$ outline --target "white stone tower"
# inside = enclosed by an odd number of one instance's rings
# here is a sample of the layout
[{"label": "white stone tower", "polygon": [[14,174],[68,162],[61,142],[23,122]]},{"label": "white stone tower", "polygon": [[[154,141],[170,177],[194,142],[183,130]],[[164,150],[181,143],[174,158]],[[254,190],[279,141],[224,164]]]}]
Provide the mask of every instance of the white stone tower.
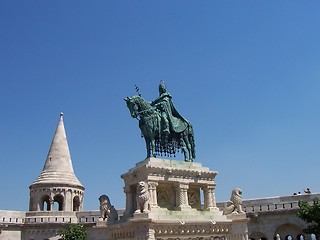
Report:
[{"label": "white stone tower", "polygon": [[29,211],[81,211],[83,208],[83,196],[84,188],[75,175],[73,168],[70,154],[63,121],[63,113],[60,113],[60,119],[57,127],[42,171],[40,175],[30,186],[30,194]]}]

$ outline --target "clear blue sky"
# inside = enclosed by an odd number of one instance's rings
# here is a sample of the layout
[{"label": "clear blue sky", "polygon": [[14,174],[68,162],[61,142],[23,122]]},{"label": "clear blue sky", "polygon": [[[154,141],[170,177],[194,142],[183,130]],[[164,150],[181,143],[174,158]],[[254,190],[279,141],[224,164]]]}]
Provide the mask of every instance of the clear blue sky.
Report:
[{"label": "clear blue sky", "polygon": [[134,84],[138,85],[144,98],[150,101],[157,97],[159,80],[164,80],[179,112],[194,125],[197,156],[196,161],[213,170],[218,171],[216,197],[218,201],[228,200],[233,187],[243,188],[243,198],[258,198],[293,194],[309,186],[313,192],[320,192],[319,168],[320,163],[320,1],[105,1],[16,1],[2,0],[0,4],[0,117],[0,186],[1,192],[0,209],[27,210],[29,202],[29,186],[41,173],[59,117],[60,110],[64,112],[64,120],[75,173],[85,187],[84,210],[99,209],[98,196],[108,194],[116,208],[125,207],[124,185],[120,175],[145,158],[145,144],[141,138],[137,120],[131,118],[123,98],[135,94]]}]

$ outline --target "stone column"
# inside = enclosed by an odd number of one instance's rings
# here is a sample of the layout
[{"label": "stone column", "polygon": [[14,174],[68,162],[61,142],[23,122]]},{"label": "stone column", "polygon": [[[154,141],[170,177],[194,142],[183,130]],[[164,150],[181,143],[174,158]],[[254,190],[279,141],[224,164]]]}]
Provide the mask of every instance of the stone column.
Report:
[{"label": "stone column", "polygon": [[70,189],[69,190],[63,189],[62,190],[60,194],[63,195],[64,199],[63,206],[63,211],[73,211],[73,202],[74,190]]},{"label": "stone column", "polygon": [[[41,200],[40,198],[37,202],[36,209],[36,211],[41,211],[41,206],[42,208],[41,204]],[[43,212],[45,209],[42,209]],[[43,206],[44,208],[44,203]]]},{"label": "stone column", "polygon": [[211,210],[216,210],[218,209],[216,205],[215,194],[214,189],[215,191],[215,185],[209,185],[202,187],[204,194],[204,207],[205,209],[210,211]]},{"label": "stone column", "polygon": [[82,193],[81,195],[82,191],[79,196],[79,202],[80,200],[79,205],[79,211],[83,211],[83,197]]},{"label": "stone column", "polygon": [[187,209],[191,208],[188,203],[188,198],[187,191],[189,187],[190,186],[186,183],[179,183],[177,190],[176,197],[177,208],[180,210]]},{"label": "stone column", "polygon": [[157,198],[157,193],[156,189],[157,191],[158,182],[149,181],[148,184],[149,191],[150,197],[150,208],[153,208],[158,207]]},{"label": "stone column", "polygon": [[132,197],[133,199],[132,191],[131,187],[128,185],[127,184],[124,188],[124,191],[126,195],[126,209],[124,213],[125,216],[130,216],[132,214],[133,210],[133,204],[132,199],[133,201]]},{"label": "stone column", "polygon": [[53,211],[54,209],[54,201],[52,197],[51,196],[49,200],[50,206],[50,211]]}]

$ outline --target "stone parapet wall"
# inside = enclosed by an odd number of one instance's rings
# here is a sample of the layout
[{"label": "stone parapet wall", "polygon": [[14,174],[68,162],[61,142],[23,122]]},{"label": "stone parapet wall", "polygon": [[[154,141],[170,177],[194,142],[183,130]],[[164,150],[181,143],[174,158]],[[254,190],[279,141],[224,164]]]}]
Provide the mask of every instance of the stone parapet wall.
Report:
[{"label": "stone parapet wall", "polygon": [[[100,215],[100,211],[73,212],[57,211],[36,211],[38,212],[32,211],[33,212],[12,211],[0,210],[0,225],[9,224],[14,225],[14,224],[18,225],[25,224],[34,224],[57,223],[84,223],[82,224],[90,223],[94,223],[98,222]],[[121,214],[124,210],[120,210]]]},{"label": "stone parapet wall", "polygon": [[28,224],[50,223],[78,223],[78,220],[76,216],[76,212],[62,212],[56,211],[58,212],[52,212],[41,211],[37,212],[27,212],[26,215],[25,223]]},{"label": "stone parapet wall", "polygon": [[[72,223],[94,223],[98,222],[100,211],[67,212],[61,212],[57,211],[53,212],[48,212],[44,211],[40,212],[32,212],[14,211],[0,210],[0,224],[15,224],[19,225],[25,223],[48,223],[53,222],[62,223],[66,223],[70,222],[70,218]],[[267,212],[295,210],[299,209],[298,202],[301,200],[305,200],[311,203],[314,198],[316,197],[320,198],[320,193],[315,193],[313,194],[307,194],[287,196],[275,197],[256,199],[251,199],[243,200],[243,205],[244,211],[248,214],[253,213],[260,213]],[[225,202],[220,202],[216,205],[222,210]],[[124,209],[118,210],[122,212],[125,210]]]},{"label": "stone parapet wall", "polygon": [[[315,193],[313,194],[307,194],[287,196],[275,197],[256,199],[251,199],[243,200],[243,210],[248,214],[253,213],[275,211],[280,211],[295,210],[299,209],[299,208],[298,204],[300,200],[304,200],[310,202],[308,203],[312,203],[314,198],[316,197],[320,199],[320,193]],[[220,208],[218,209],[223,209],[224,206],[226,202],[220,202],[216,205]]]},{"label": "stone parapet wall", "polygon": [[83,224],[88,223],[97,223],[99,220],[100,215],[100,211],[86,211],[82,212],[77,212],[77,216],[78,222]]},{"label": "stone parapet wall", "polygon": [[25,212],[17,211],[12,211],[0,210],[0,224],[20,224],[24,223],[26,215],[26,213]]},{"label": "stone parapet wall", "polygon": [[[0,224],[16,224],[20,225],[25,223],[28,224],[51,223],[96,223],[99,221],[100,213],[98,210],[94,211],[75,212],[55,211],[51,212],[47,211],[28,212],[16,211],[12,211],[0,210]],[[122,216],[124,209],[118,210],[120,216]]]},{"label": "stone parapet wall", "polygon": [[[263,238],[269,240],[274,239],[276,234],[280,235],[282,239],[290,235],[294,239],[298,239],[302,236],[306,239],[310,239],[310,236],[304,234],[303,230],[307,224],[297,217],[297,212],[299,209],[299,201],[304,200],[312,204],[315,197],[320,198],[320,193],[314,193],[312,194],[306,194],[286,196],[273,197],[257,199],[253,199],[243,200],[243,209],[250,220],[248,226],[249,234],[249,238],[254,239],[259,239]],[[222,210],[226,202],[221,202],[216,205]]]}]

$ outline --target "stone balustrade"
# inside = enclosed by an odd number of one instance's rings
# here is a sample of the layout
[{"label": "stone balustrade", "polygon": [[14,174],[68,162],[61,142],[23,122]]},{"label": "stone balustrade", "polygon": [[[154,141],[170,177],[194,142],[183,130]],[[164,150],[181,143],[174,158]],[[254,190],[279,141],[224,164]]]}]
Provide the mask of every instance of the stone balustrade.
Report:
[{"label": "stone balustrade", "polygon": [[52,211],[26,212],[12,211],[0,210],[0,225],[6,225],[10,224],[11,225],[15,224],[19,225],[24,224],[30,224],[53,223],[94,223],[98,222],[100,215],[99,211],[75,212],[62,212],[58,211],[52,212]]},{"label": "stone balustrade", "polygon": [[25,212],[16,211],[12,211],[0,210],[0,224],[23,224],[25,220],[26,215]]},{"label": "stone balustrade", "polygon": [[90,223],[97,223],[99,220],[100,215],[100,211],[84,211],[82,212],[78,212],[77,215],[78,223],[83,223],[81,224]]},{"label": "stone balustrade", "polygon": [[28,224],[50,223],[77,223],[78,219],[75,212],[55,211],[57,212],[47,211],[39,211],[37,212],[33,211],[31,212],[27,212],[26,214],[25,223]]},{"label": "stone balustrade", "polygon": [[307,201],[312,204],[313,203],[313,199],[316,197],[320,198],[320,193],[317,193],[313,194],[305,194],[288,196],[276,197],[267,198],[259,199],[255,199],[243,200],[243,208],[246,213],[264,212],[273,211],[284,211],[288,210],[299,209],[299,205],[298,205],[300,200],[304,200]]},{"label": "stone balustrade", "polygon": [[[17,224],[17,225],[26,223],[27,224],[50,223],[95,223],[99,221],[100,211],[67,212],[58,212],[60,211],[52,212],[48,211],[34,212],[28,212],[12,211],[0,210],[0,224]],[[320,193],[315,193],[313,194],[307,194],[287,196],[266,198],[257,199],[253,199],[243,200],[243,209],[247,214],[274,211],[284,211],[288,210],[299,209],[298,204],[300,200],[305,200],[311,203],[316,196],[320,199]],[[221,202],[216,205],[222,210],[225,202]],[[119,216],[123,214],[123,209],[120,210],[121,214]]]},{"label": "stone balustrade", "polygon": [[[256,199],[251,199],[243,200],[243,209],[247,214],[254,213],[264,212],[275,211],[283,211],[290,210],[299,209],[298,205],[300,200],[304,200],[307,201],[312,204],[313,203],[313,199],[316,197],[320,199],[320,193],[315,193],[313,194],[306,194],[287,196],[275,197]],[[225,202],[221,202],[217,204],[219,208],[219,209],[223,209]]]}]

